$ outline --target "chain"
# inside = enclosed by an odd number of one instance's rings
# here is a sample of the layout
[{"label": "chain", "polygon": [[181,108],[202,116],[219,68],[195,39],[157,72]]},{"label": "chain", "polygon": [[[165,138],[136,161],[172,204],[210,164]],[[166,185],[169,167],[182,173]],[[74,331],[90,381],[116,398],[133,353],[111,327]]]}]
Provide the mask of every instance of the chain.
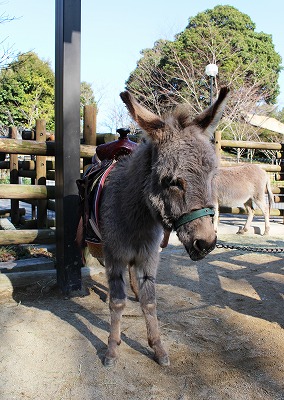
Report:
[{"label": "chain", "polygon": [[231,249],[254,252],[274,253],[284,253],[284,248],[273,248],[255,247],[245,246],[233,245],[218,243],[216,245],[217,248]]}]

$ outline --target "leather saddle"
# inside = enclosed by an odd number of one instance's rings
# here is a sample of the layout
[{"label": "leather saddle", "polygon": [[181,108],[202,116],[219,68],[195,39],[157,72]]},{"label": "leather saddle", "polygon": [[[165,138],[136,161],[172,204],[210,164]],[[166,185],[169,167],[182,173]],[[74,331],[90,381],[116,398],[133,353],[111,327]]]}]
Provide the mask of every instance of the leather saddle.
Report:
[{"label": "leather saddle", "polygon": [[92,158],[92,162],[87,168],[82,178],[76,181],[78,189],[80,202],[80,218],[77,230],[76,241],[77,245],[83,250],[87,245],[92,255],[97,258],[103,257],[102,250],[102,245],[98,220],[100,195],[106,178],[110,171],[115,167],[115,163],[122,157],[130,154],[136,148],[138,144],[128,139],[129,129],[121,128],[116,130],[120,137],[112,142],[102,144],[96,147],[96,152]]}]

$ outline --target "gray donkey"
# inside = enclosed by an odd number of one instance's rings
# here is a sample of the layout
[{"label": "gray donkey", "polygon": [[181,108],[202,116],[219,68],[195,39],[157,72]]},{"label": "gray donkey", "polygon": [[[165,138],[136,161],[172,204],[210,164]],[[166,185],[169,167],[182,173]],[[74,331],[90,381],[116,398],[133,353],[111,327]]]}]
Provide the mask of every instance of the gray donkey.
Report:
[{"label": "gray donkey", "polygon": [[[230,167],[220,167],[214,179],[213,184],[215,195],[215,208],[214,225],[216,232],[217,230],[219,210],[218,211],[219,206],[227,206],[231,207],[244,205],[245,208],[248,213],[248,217],[244,227],[240,229],[237,233],[242,234],[246,233],[249,229],[254,215],[254,202],[261,210],[265,219],[265,228],[264,235],[268,235],[270,228],[270,220],[269,222],[271,204],[273,200],[273,195],[271,189],[269,177],[267,173],[260,166],[252,164],[246,164]],[[268,204],[266,204],[266,192],[268,195]]]},{"label": "gray donkey", "polygon": [[105,366],[113,366],[118,357],[118,346],[121,342],[120,323],[126,301],[125,274],[128,266],[135,272],[140,304],[145,317],[149,345],[153,349],[155,360],[162,366],[169,365],[169,358],[161,342],[156,312],[155,280],[159,257],[159,249],[164,231],[176,230],[179,239],[183,244],[191,259],[195,261],[204,258],[216,246],[216,236],[212,220],[213,215],[212,180],[217,168],[217,160],[212,142],[213,134],[222,115],[228,92],[228,88],[222,88],[216,102],[194,119],[190,121],[187,106],[179,106],[171,113],[162,117],[154,114],[138,103],[128,91],[119,94],[133,118],[146,133],[146,138],[132,154],[118,161],[107,178],[102,193],[99,212],[99,219],[102,238],[105,264],[109,287],[109,304],[111,319],[108,347],[104,361]]}]

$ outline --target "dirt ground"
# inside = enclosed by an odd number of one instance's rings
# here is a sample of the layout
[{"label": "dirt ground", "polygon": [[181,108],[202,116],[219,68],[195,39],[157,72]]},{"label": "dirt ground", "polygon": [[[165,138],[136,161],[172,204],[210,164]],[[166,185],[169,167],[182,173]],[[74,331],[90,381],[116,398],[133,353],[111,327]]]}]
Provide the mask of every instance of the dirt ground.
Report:
[{"label": "dirt ground", "polygon": [[[54,276],[38,277],[31,285],[14,289],[9,296],[2,296],[0,303],[0,396],[1,400],[51,400],[108,400],[113,399],[140,400],[277,400],[284,399],[284,253],[261,253],[232,249],[217,248],[202,261],[194,262],[189,259],[181,245],[172,244],[162,251],[157,283],[158,318],[160,323],[162,338],[169,352],[171,363],[170,367],[161,367],[152,360],[152,353],[147,344],[144,320],[138,303],[134,301],[130,290],[128,303],[122,323],[122,342],[120,348],[120,359],[113,369],[106,369],[102,363],[109,331],[109,316],[105,276],[102,269],[92,276],[83,276],[83,291],[65,300],[56,287]],[[284,247],[283,242],[271,239],[266,243]]]}]

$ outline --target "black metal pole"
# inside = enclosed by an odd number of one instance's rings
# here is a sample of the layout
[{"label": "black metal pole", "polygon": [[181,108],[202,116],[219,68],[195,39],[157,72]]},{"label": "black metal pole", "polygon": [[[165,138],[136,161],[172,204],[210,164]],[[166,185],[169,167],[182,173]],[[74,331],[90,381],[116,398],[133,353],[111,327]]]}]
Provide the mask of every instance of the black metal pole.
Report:
[{"label": "black metal pole", "polygon": [[81,289],[81,268],[82,264],[80,251],[75,244],[76,231],[78,220],[78,194],[76,181],[80,176],[80,65],[81,43],[81,0],[56,0],[55,68],[55,170],[56,192],[56,255],[57,281],[63,293],[68,295],[71,291]]}]

